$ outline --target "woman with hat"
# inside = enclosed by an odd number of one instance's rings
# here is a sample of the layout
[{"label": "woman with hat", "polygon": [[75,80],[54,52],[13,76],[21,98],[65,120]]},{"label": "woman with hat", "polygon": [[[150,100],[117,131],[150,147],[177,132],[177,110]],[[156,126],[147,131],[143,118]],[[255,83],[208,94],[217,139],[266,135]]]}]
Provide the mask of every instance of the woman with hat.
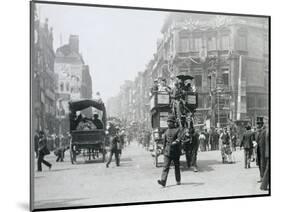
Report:
[{"label": "woman with hat", "polygon": [[164,165],[161,177],[161,180],[158,180],[158,184],[162,185],[164,188],[166,185],[166,183],[171,163],[173,161],[175,168],[175,176],[177,184],[180,185],[181,181],[180,168],[180,164],[181,146],[181,142],[179,136],[179,128],[175,127],[176,120],[175,116],[171,115],[170,114],[167,121],[168,127],[164,135],[164,147],[163,145],[164,153]]}]

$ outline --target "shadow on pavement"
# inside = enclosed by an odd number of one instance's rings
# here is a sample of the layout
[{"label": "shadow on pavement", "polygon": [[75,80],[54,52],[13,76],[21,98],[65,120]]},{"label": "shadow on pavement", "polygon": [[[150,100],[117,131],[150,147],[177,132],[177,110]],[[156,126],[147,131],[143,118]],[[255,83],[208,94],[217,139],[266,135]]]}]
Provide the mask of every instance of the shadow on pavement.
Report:
[{"label": "shadow on pavement", "polygon": [[168,188],[178,186],[178,187],[181,186],[201,186],[205,184],[206,183],[199,182],[201,183],[190,182],[192,183],[182,183],[179,185],[173,184],[175,185],[169,185],[165,187]]},{"label": "shadow on pavement", "polygon": [[61,169],[52,169],[48,172],[58,172],[63,171],[72,170],[76,168],[63,168]]},{"label": "shadow on pavement", "polygon": [[62,207],[73,206],[79,206],[79,204],[77,203],[73,203],[73,201],[76,201],[90,199],[88,198],[72,198],[70,199],[56,199],[52,200],[36,201],[35,204],[35,209],[52,208]]},{"label": "shadow on pavement", "polygon": [[[213,165],[226,165],[228,164],[224,164],[220,161],[216,160],[198,160],[197,162],[198,168],[198,172],[207,172],[214,171]],[[193,169],[192,168],[188,168],[186,164],[186,161],[180,161],[181,169],[181,171],[193,171]]]},{"label": "shadow on pavement", "polygon": [[122,161],[125,162],[132,161],[132,158],[128,157],[123,158],[122,156],[120,159],[121,163]]}]

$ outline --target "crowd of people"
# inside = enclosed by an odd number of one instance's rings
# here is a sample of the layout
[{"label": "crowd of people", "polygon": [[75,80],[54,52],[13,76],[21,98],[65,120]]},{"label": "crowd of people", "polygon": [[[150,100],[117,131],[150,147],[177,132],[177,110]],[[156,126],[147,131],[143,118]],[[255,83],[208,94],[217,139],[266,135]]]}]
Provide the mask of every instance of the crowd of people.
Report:
[{"label": "crowd of people", "polygon": [[[244,150],[244,159],[243,164],[245,169],[251,168],[251,163],[255,162],[259,169],[259,181],[261,190],[268,190],[269,186],[269,134],[262,117],[258,117],[257,123],[257,128],[253,128],[250,124],[245,127],[245,131],[242,136],[238,140],[238,133],[230,127],[226,127],[222,129],[211,128],[209,131],[205,129],[200,131],[197,129],[185,127],[186,121],[182,120],[182,124],[178,126],[175,115],[170,115],[167,120],[168,128],[164,135],[164,145],[163,149],[164,161],[164,166],[161,178],[158,183],[165,187],[171,161],[175,166],[175,175],[177,184],[180,184],[180,172],[178,167],[180,155],[185,154],[187,168],[192,168],[196,172],[198,171],[197,162],[197,155],[198,151],[202,152],[209,151],[220,150],[222,159],[222,163],[234,163],[233,153],[239,148]],[[109,136],[109,156],[106,165],[108,168],[114,155],[115,157],[116,166],[120,166],[120,157],[122,153],[122,149],[133,140],[137,141],[141,145],[148,150],[152,144],[151,132],[147,130],[143,130],[140,132],[130,133],[130,129],[125,132],[125,129],[114,125],[110,125],[107,129]],[[46,155],[50,154],[50,150],[54,150],[54,153],[57,157],[56,162],[63,162],[65,151],[69,149],[69,144],[70,134],[60,135],[51,135],[47,134],[42,131],[37,131],[34,138],[35,142],[35,151],[37,159],[37,170],[42,172],[42,163],[51,169],[53,165],[44,159]]]},{"label": "crowd of people", "polygon": [[42,171],[42,163],[51,169],[52,165],[44,159],[45,156],[50,154],[50,151],[53,151],[54,155],[58,158],[56,158],[56,162],[63,162],[64,160],[64,155],[65,151],[69,149],[70,135],[69,133],[61,134],[50,134],[41,130],[42,131],[37,130],[35,133],[34,139],[35,151],[35,156],[37,159],[37,169],[39,172]]}]

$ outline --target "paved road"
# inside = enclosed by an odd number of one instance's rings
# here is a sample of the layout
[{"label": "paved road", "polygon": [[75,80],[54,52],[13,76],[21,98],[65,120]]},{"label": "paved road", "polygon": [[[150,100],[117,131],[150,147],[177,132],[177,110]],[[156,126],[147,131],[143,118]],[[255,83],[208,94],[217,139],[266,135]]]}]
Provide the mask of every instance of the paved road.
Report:
[{"label": "paved road", "polygon": [[68,153],[64,163],[56,163],[53,154],[45,158],[52,163],[53,167],[50,172],[45,166],[42,173],[35,172],[35,208],[56,207],[62,207],[82,205],[92,205],[118,203],[155,201],[179,199],[188,199],[214,197],[246,195],[263,194],[268,193],[260,190],[257,181],[259,173],[257,168],[253,162],[253,168],[249,169],[243,169],[243,151],[235,151],[236,164],[221,164],[220,151],[199,152],[198,158],[199,172],[196,173],[184,167],[184,156],[182,160],[181,172],[182,176],[182,185],[176,185],[174,175],[174,169],[170,170],[166,188],[159,186],[156,181],[161,175],[162,168],[154,168],[152,155],[137,144],[133,143],[123,151],[120,167],[116,167],[114,160],[107,169],[104,163],[98,160],[86,163],[83,162],[83,158],[80,159],[80,163],[76,165],[71,165]]}]

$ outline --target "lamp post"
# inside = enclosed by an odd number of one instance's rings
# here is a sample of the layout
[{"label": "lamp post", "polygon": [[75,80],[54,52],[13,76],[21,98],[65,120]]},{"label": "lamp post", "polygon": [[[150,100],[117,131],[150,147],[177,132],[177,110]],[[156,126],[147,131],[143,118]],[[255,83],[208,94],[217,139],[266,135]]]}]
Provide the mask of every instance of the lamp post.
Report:
[{"label": "lamp post", "polygon": [[216,88],[217,98],[218,102],[217,105],[218,109],[217,107],[218,116],[217,127],[220,128],[220,95],[222,91],[222,90],[219,86],[218,88]]}]

